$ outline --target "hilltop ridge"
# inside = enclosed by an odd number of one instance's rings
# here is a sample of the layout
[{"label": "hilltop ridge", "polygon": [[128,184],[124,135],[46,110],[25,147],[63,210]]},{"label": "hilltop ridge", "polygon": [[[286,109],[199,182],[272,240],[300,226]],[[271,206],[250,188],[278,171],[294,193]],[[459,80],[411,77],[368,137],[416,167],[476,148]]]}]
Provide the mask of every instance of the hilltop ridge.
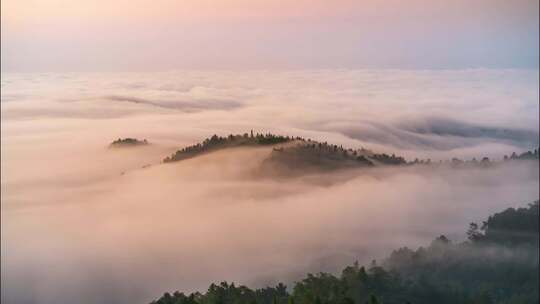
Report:
[{"label": "hilltop ridge", "polygon": [[171,155],[163,159],[164,163],[176,162],[219,150],[227,148],[245,146],[243,147],[252,146],[250,147],[259,146],[266,146],[279,144],[289,142],[296,140],[304,140],[299,137],[294,138],[288,136],[274,135],[269,133],[265,134],[259,134],[258,132],[255,136],[252,130],[250,134],[247,133],[235,135],[231,134],[226,137],[222,137],[214,134],[212,137],[206,138],[203,142],[182,148]]},{"label": "hilltop ridge", "polygon": [[180,161],[223,149],[235,147],[247,147],[270,146],[274,147],[268,160],[308,165],[335,166],[343,167],[352,166],[364,166],[369,167],[382,164],[389,165],[403,165],[408,163],[403,157],[385,154],[378,154],[366,149],[347,149],[342,146],[317,141],[300,137],[295,137],[271,134],[271,133],[262,134],[251,131],[249,135],[248,133],[234,135],[231,134],[226,137],[214,135],[206,139],[201,143],[185,147],[166,157],[163,161],[165,163]]},{"label": "hilltop ridge", "polygon": [[[364,148],[356,149],[347,148],[326,142],[320,142],[308,138],[279,135],[268,133],[264,134],[251,132],[237,135],[231,134],[225,137],[214,135],[204,140],[200,143],[185,147],[166,157],[161,162],[170,163],[184,160],[225,149],[239,147],[273,147],[270,153],[263,163],[264,168],[280,168],[289,171],[299,169],[306,169],[329,170],[351,168],[366,168],[380,166],[409,166],[413,165],[434,166],[448,166],[453,168],[490,167],[501,162],[497,161],[492,161],[487,157],[483,157],[478,160],[474,158],[470,160],[462,160],[458,158],[443,161],[433,162],[429,159],[416,159],[408,162],[404,157],[393,154],[377,153]],[[538,149],[518,154],[514,152],[510,157],[504,156],[502,162],[520,160],[538,160],[539,156]]]}]

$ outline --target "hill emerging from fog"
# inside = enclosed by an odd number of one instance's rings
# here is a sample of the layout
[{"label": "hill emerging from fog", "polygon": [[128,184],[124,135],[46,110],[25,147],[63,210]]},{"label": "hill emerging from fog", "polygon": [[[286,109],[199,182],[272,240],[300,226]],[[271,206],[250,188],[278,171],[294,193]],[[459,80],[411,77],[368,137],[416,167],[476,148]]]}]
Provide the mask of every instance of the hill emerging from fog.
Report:
[{"label": "hill emerging from fog", "polygon": [[113,141],[109,146],[111,148],[120,148],[131,147],[144,146],[149,144],[147,140],[145,139],[141,140],[134,138],[117,138],[119,139]]},{"label": "hill emerging from fog", "polygon": [[299,141],[303,139],[268,134],[264,135],[258,134],[255,137],[251,131],[251,135],[246,134],[240,135],[230,135],[226,137],[222,137],[215,135],[209,138],[205,139],[202,143],[198,143],[194,145],[182,148],[170,156],[166,157],[163,161],[165,163],[180,161],[223,149],[237,147],[246,147],[269,146],[295,141],[295,140]]},{"label": "hill emerging from fog", "polygon": [[407,163],[403,157],[384,154],[377,154],[365,149],[347,149],[340,146],[298,137],[294,137],[270,134],[251,134],[231,135],[224,137],[214,135],[200,143],[180,149],[170,156],[166,157],[162,162],[167,163],[180,161],[200,156],[209,153],[230,148],[245,147],[272,147],[269,157],[263,163],[263,167],[272,168],[278,167],[289,170],[314,168],[325,170],[364,167],[371,167],[379,165],[406,165]]},{"label": "hill emerging from fog", "polygon": [[[457,158],[445,161],[433,162],[429,159],[408,161],[404,158],[395,154],[377,153],[367,149],[349,149],[333,144],[303,138],[271,134],[256,134],[252,132],[235,135],[231,134],[226,137],[214,135],[201,142],[181,149],[163,159],[163,163],[169,163],[181,161],[201,156],[206,154],[231,148],[248,147],[264,147],[271,148],[270,155],[262,162],[262,169],[282,173],[324,171],[340,169],[365,168],[384,166],[409,166],[413,165],[436,166],[449,166],[454,168],[475,167],[488,168],[502,162],[492,162],[486,157],[464,161]],[[503,161],[522,160],[538,160],[539,156],[538,149],[520,154],[513,153],[510,157],[505,156]]]},{"label": "hill emerging from fog", "polygon": [[343,269],[340,275],[325,273],[309,274],[303,279],[294,283],[291,289],[282,283],[257,289],[224,281],[218,284],[211,284],[206,292],[185,293],[177,291],[172,294],[167,293],[150,304],[291,304],[295,303],[310,304],[400,304],[405,303],[428,304],[438,303],[443,304],[529,304],[538,303],[539,295],[538,285],[539,281],[538,270],[539,202],[535,201],[524,208],[510,208],[492,215],[480,226],[472,222],[467,231],[468,241],[452,243],[444,234],[433,240],[430,245],[413,250],[405,247],[395,250],[379,265],[374,259],[370,266],[360,266],[357,262]]}]

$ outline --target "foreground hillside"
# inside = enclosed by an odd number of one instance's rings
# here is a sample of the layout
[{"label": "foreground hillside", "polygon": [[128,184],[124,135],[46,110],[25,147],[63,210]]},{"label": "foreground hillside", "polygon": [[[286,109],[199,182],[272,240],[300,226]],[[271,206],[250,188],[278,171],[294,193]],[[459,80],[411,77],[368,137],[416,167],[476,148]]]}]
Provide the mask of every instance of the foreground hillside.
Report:
[{"label": "foreground hillside", "polygon": [[538,248],[539,226],[539,201],[524,208],[515,209],[511,208],[491,216],[481,225],[472,222],[467,232],[468,242],[454,243],[443,235],[437,238],[427,247],[421,247],[416,250],[401,248],[395,251],[379,265],[374,261],[367,267],[356,264],[345,268],[339,276],[326,273],[310,274],[289,288],[282,284],[272,287],[254,289],[225,282],[211,285],[205,293],[185,294],[181,292],[167,293],[151,304],[327,304],[380,303],[391,304],[404,303],[493,304],[516,304],[539,303],[539,273]]}]

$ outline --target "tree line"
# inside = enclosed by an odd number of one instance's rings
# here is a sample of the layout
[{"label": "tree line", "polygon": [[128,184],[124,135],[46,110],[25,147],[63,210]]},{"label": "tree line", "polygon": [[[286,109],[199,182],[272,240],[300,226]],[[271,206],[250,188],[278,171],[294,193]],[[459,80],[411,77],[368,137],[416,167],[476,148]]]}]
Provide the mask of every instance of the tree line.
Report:
[{"label": "tree line", "polygon": [[344,268],[340,275],[326,273],[310,274],[288,288],[282,283],[272,287],[253,289],[246,286],[225,282],[211,285],[205,293],[198,292],[187,294],[181,292],[167,293],[150,304],[363,304],[432,303],[449,304],[526,304],[539,302],[538,244],[539,232],[539,202],[537,201],[524,208],[511,208],[491,216],[480,225],[472,222],[467,231],[468,241],[454,243],[442,234],[428,246],[412,250],[406,247],[395,250],[380,265],[375,261],[366,266],[361,266],[357,263]]},{"label": "tree line", "polygon": [[[412,161],[408,161],[403,157],[394,154],[378,153],[373,152],[364,148],[356,149],[345,148],[341,145],[330,144],[326,142],[319,142],[308,138],[278,135],[270,133],[258,133],[254,134],[253,130],[249,133],[239,134],[235,135],[231,134],[225,137],[219,136],[215,134],[199,143],[182,148],[171,155],[163,159],[163,163],[168,163],[182,160],[194,157],[204,153],[210,152],[229,147],[275,145],[295,141],[298,147],[303,148],[303,153],[317,154],[318,157],[335,160],[350,160],[355,161],[359,164],[370,166],[379,165],[390,165],[394,166],[409,165],[430,165],[434,166],[443,165],[447,165],[455,168],[466,167],[488,167],[494,164],[488,157],[482,157],[479,161],[475,158],[468,160],[462,160],[458,158],[453,158],[449,160],[434,162],[429,159],[419,159],[417,158]],[[509,156],[505,155],[503,161],[522,160],[539,160],[539,154],[538,149],[518,154],[514,152]],[[296,147],[282,147],[272,150],[276,153],[288,151]]]}]

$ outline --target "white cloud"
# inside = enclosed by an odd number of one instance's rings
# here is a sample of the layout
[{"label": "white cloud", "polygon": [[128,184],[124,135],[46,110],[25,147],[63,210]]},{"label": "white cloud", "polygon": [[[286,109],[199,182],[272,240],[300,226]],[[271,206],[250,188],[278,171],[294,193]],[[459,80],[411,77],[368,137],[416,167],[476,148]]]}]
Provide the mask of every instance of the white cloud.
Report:
[{"label": "white cloud", "polygon": [[[285,179],[270,179],[252,175],[268,150],[234,150],[170,165],[158,165],[159,161],[179,147],[199,141],[212,134],[242,133],[252,129],[308,137],[352,147],[362,146],[412,157],[501,157],[503,153],[522,149],[531,132],[538,134],[538,72],[523,71],[468,70],[464,71],[324,71],[181,72],[148,74],[94,74],[2,75],[2,299],[12,303],[39,300],[43,303],[104,302],[127,303],[148,301],[167,290],[203,288],[213,281],[234,280],[243,283],[264,284],[278,279],[293,280],[307,271],[334,270],[357,259],[364,261],[381,257],[391,248],[424,244],[442,233],[459,238],[471,220],[477,221],[502,208],[526,203],[538,198],[538,169],[530,166],[502,166],[492,170],[389,170],[359,171]],[[207,106],[188,112],[140,103],[111,101],[102,96],[128,96],[153,102],[237,101],[242,106],[230,108]],[[108,150],[107,145],[117,137],[147,138],[153,145],[129,150]],[[525,142],[496,133],[501,129],[525,131]],[[441,118],[424,129],[417,123],[428,116]],[[490,126],[488,136],[478,135],[478,126]],[[345,131],[354,129],[358,136],[344,136]],[[426,150],[434,143],[444,148]],[[420,138],[426,139],[426,145],[413,141]],[[366,122],[374,122],[369,130],[364,129]]]}]

